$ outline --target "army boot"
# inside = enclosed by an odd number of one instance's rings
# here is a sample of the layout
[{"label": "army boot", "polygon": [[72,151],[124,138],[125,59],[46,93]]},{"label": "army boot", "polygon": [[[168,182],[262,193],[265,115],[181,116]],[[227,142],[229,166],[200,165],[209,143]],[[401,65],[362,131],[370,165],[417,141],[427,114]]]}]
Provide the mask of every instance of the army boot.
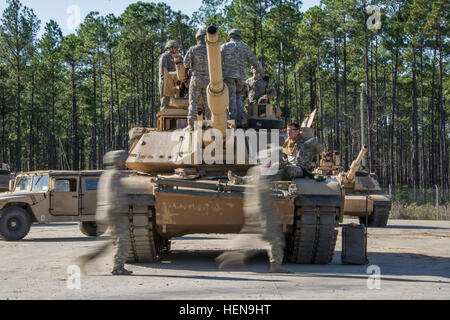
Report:
[{"label": "army boot", "polygon": [[113,271],[111,273],[112,275],[129,276],[129,275],[133,274],[133,272],[125,269],[124,267],[115,267]]},{"label": "army boot", "polygon": [[245,184],[245,179],[235,174],[231,171],[228,172],[228,177],[230,184],[235,185],[241,185]]},{"label": "army boot", "polygon": [[221,270],[228,269],[232,267],[241,265],[245,264],[245,262],[248,256],[247,255],[244,251],[230,251],[232,252],[227,252],[223,253],[218,257],[216,258],[216,262],[219,263],[219,267]]},{"label": "army boot", "polygon": [[292,272],[282,267],[281,264],[277,263],[271,263],[270,268],[270,273],[292,273]]}]

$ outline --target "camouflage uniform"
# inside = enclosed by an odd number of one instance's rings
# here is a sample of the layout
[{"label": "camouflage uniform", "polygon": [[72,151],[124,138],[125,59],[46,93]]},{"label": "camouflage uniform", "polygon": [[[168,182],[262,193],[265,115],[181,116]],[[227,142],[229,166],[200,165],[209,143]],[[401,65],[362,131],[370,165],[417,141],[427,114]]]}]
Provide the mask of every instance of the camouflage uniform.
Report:
[{"label": "camouflage uniform", "polygon": [[[295,144],[295,148],[292,154],[283,154],[284,170],[284,179],[302,178],[306,176],[308,177],[315,178],[315,177],[312,173],[315,167],[315,157],[323,152],[323,147],[321,143],[315,138],[307,138],[299,136]],[[286,139],[285,146],[289,143],[290,139]]]},{"label": "camouflage uniform", "polygon": [[249,258],[257,253],[251,246],[258,242],[259,238],[268,244],[267,252],[269,257],[272,272],[290,273],[281,267],[284,257],[285,239],[280,222],[276,213],[271,187],[273,181],[277,181],[281,178],[278,174],[270,175],[264,175],[262,171],[262,166],[257,166],[250,169],[247,175],[244,179],[249,184],[245,191],[244,207],[245,223],[235,243],[240,249],[233,252],[226,252],[217,258],[221,268],[223,268],[238,264],[242,264]]},{"label": "camouflage uniform", "polygon": [[[170,101],[170,97],[164,95],[164,69],[167,69],[168,72],[175,72],[176,68],[174,59],[172,55],[169,51],[167,51],[161,55],[159,62],[159,89],[161,100],[161,105],[160,110],[162,110],[168,106]],[[171,46],[178,46],[177,41],[169,41],[166,46],[166,50]]]},{"label": "camouflage uniform", "polygon": [[243,112],[243,100],[246,77],[245,68],[247,63],[249,63],[262,75],[264,74],[262,66],[248,46],[240,42],[241,34],[239,30],[235,29],[229,32],[230,41],[221,47],[221,53],[223,65],[223,73],[224,81],[228,87],[230,99],[229,112],[230,119],[239,123]]},{"label": "camouflage uniform", "polygon": [[[108,166],[108,170],[103,173],[99,181],[96,217],[98,232],[105,232],[108,226],[110,230],[114,252],[113,260],[114,264],[112,275],[129,275],[132,273],[124,268],[130,250],[129,243],[129,218],[128,214],[130,201],[125,189],[121,182],[123,175],[121,170],[126,168],[120,167],[116,164],[125,163],[127,156],[126,151],[116,151],[105,154],[104,163]],[[96,251],[81,258],[81,263],[84,265],[98,256],[107,249],[110,243],[107,243],[96,250]]]},{"label": "camouflage uniform", "polygon": [[267,80],[260,77],[256,78],[255,76],[251,78],[247,79],[245,89],[245,95],[248,96],[249,102],[249,106],[254,105],[259,103],[260,98],[267,94],[269,100],[276,95],[276,91],[268,79]]},{"label": "camouflage uniform", "polygon": [[252,177],[252,183],[250,187],[246,188],[246,194],[244,203],[245,225],[240,233],[255,233],[260,235],[263,240],[267,241],[269,245],[268,254],[271,265],[276,264],[281,265],[283,261],[284,255],[285,240],[281,225],[278,218],[272,197],[271,188],[271,182],[279,179],[278,175],[271,176],[261,175],[259,167],[255,167],[249,170],[248,175]]},{"label": "camouflage uniform", "polygon": [[198,106],[201,96],[203,99],[203,104],[205,112],[205,120],[211,120],[211,113],[208,105],[206,91],[210,81],[209,77],[209,73],[207,51],[205,38],[206,34],[206,30],[200,30],[197,34],[197,45],[190,48],[187,53],[184,60],[184,66],[190,70],[191,76],[189,91],[189,109],[188,122],[190,127],[193,128],[195,121],[197,121],[198,110]]}]

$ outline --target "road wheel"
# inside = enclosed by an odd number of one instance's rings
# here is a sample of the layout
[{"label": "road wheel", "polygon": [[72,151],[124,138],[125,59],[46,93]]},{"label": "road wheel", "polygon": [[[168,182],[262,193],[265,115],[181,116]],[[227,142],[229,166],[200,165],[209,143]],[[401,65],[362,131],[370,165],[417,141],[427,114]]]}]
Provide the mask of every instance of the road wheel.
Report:
[{"label": "road wheel", "polygon": [[28,233],[30,229],[32,222],[30,216],[26,210],[20,207],[8,207],[2,212],[0,219],[0,240],[13,241],[18,241],[24,238]]},{"label": "road wheel", "polygon": [[93,237],[100,236],[105,232],[102,232],[98,231],[97,225],[96,222],[92,221],[83,221],[85,222],[80,222],[79,227],[81,232],[85,235],[89,237]]}]

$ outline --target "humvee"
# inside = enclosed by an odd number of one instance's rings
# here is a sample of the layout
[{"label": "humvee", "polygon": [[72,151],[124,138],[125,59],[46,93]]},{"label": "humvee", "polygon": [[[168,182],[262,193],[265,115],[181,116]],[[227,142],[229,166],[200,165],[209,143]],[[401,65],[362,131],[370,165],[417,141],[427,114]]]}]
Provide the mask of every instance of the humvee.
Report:
[{"label": "humvee", "polygon": [[10,192],[0,194],[0,240],[15,241],[23,239],[28,233],[32,224],[37,223],[45,224],[55,222],[79,222],[81,232],[90,237],[97,236],[95,217],[97,198],[97,191],[99,179],[103,171],[38,171],[18,174],[10,188]]}]

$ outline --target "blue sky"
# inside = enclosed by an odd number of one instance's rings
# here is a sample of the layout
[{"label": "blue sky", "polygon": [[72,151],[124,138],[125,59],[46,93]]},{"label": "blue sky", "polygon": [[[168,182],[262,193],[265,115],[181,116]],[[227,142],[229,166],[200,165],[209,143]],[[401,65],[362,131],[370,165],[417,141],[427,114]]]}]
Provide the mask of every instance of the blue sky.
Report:
[{"label": "blue sky", "polygon": [[[122,14],[127,6],[132,3],[137,2],[137,0],[21,0],[22,4],[32,9],[41,21],[41,27],[40,34],[42,34],[45,24],[51,19],[55,20],[60,26],[64,35],[66,35],[74,32],[74,26],[77,20],[84,20],[84,18],[90,11],[97,11],[104,16],[110,13],[117,15]],[[174,11],[180,11],[187,15],[191,16],[193,12],[198,10],[201,5],[202,0],[164,0],[162,1],[148,1],[151,2],[164,2],[170,6]],[[320,0],[303,0],[303,5],[302,10],[306,10],[311,7],[320,3]],[[7,7],[6,0],[0,0],[0,13]],[[80,19],[77,19],[79,11]]]}]

